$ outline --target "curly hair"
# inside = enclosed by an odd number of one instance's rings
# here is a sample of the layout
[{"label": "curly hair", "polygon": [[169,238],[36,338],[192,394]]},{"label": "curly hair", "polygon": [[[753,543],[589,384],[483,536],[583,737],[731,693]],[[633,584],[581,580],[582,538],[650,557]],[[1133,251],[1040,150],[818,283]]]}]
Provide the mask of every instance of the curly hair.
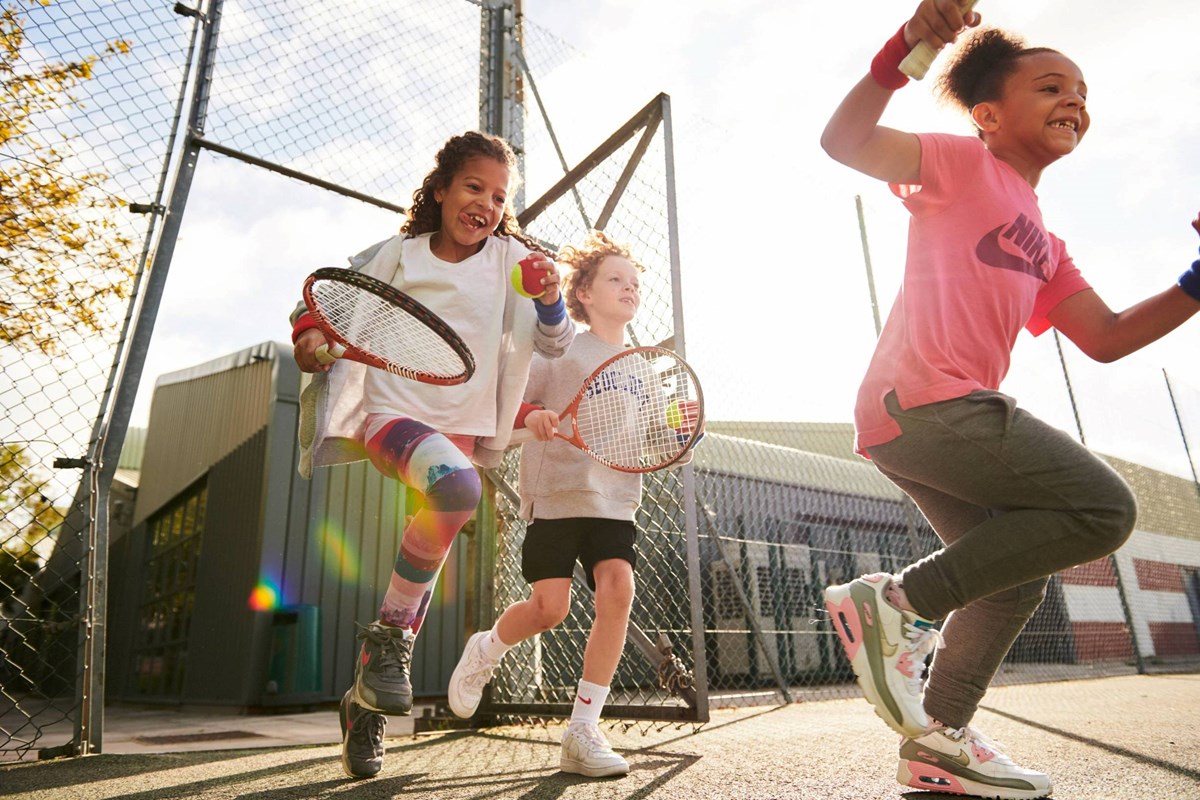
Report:
[{"label": "curly hair", "polygon": [[633,258],[627,246],[616,243],[603,232],[594,230],[589,233],[582,243],[576,246],[566,246],[559,252],[558,261],[571,268],[563,279],[562,293],[570,316],[579,323],[591,324],[586,309],[577,296],[577,291],[589,289],[592,285],[601,262],[609,256],[617,256],[626,259],[640,272],[645,272],[645,267]]},{"label": "curly hair", "polygon": [[[476,131],[470,131],[450,137],[436,155],[434,169],[426,175],[421,186],[413,194],[413,200],[399,232],[410,237],[440,230],[442,207],[436,199],[436,191],[447,189],[455,176],[470,159],[477,157],[492,158],[510,169],[515,187],[520,179],[516,172],[517,158],[510,144],[500,137]],[[512,237],[534,250],[552,256],[551,252],[534,239],[523,232],[510,204],[506,202],[499,225],[491,235]]]},{"label": "curly hair", "polygon": [[1058,53],[1058,51],[1044,47],[1028,48],[1020,37],[999,29],[990,28],[976,31],[955,50],[937,82],[937,94],[946,102],[969,114],[975,105],[1000,99],[1007,79],[1017,70],[1019,59],[1025,56],[1044,53]]}]

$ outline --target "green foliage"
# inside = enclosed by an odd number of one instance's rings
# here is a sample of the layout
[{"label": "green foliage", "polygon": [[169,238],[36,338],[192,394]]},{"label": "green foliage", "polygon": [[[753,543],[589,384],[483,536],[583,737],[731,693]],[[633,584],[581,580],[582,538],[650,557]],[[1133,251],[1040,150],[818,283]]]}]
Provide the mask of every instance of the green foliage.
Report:
[{"label": "green foliage", "polygon": [[[22,65],[21,52],[26,40],[21,4],[8,2],[0,7],[0,287],[0,343],[50,354],[59,352],[62,333],[71,330],[81,334],[103,332],[108,326],[104,312],[110,302],[129,297],[134,269],[129,238],[123,235],[111,212],[125,203],[100,189],[109,176],[98,171],[72,175],[72,137],[55,131],[49,116],[82,104],[71,92],[92,78],[97,65],[105,59],[126,54],[131,46],[124,40],[109,41],[102,54],[83,57],[77,61],[50,63],[32,71]],[[49,5],[52,0],[25,0],[26,5]]]},{"label": "green foliage", "polygon": [[48,540],[51,533],[65,518],[64,510],[56,507],[45,494],[49,478],[36,470],[28,453],[22,445],[0,443],[0,605],[14,594],[18,594],[29,578],[42,565],[37,546]]}]

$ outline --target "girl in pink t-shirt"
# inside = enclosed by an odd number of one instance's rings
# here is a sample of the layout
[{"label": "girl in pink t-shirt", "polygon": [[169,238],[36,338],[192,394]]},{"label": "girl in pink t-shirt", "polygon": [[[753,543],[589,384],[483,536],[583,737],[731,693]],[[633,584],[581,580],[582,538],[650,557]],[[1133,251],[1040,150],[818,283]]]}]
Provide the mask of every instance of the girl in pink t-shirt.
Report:
[{"label": "girl in pink t-shirt", "polygon": [[[950,0],[924,0],[838,107],[823,133],[821,146],[839,162],[889,183],[911,214],[905,277],[859,392],[856,410],[857,448],[917,503],[946,546],[896,575],[876,574],[825,590],[826,605],[865,695],[886,722],[905,737],[900,744],[899,782],[918,788],[1002,798],[1041,798],[1053,790],[1048,776],[1015,764],[968,724],[1008,649],[1042,600],[1051,573],[1112,554],[1129,536],[1137,516],[1134,495],[1118,474],[1068,435],[1040,421],[999,391],[1016,337],[1022,327],[1037,335],[1054,326],[1096,361],[1114,361],[1160,338],[1200,311],[1200,260],[1172,286],[1124,311],[1114,313],[1079,274],[1063,243],[1045,228],[1035,191],[1044,168],[1073,151],[1089,127],[1084,78],[1078,66],[1055,50],[1027,47],[1001,30],[977,31],[956,53],[938,83],[943,97],[970,115],[977,136],[914,135],[878,125],[893,92],[908,82],[898,65],[920,39],[940,48],[981,19]],[[941,644],[926,682],[922,661]],[[940,634],[932,623],[945,618]]]}]

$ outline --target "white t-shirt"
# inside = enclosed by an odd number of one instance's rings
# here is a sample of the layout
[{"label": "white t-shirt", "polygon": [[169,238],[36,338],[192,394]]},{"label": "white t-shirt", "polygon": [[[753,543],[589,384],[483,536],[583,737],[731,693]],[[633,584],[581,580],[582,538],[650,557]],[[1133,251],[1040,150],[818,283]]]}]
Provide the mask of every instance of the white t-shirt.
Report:
[{"label": "white t-shirt", "polygon": [[[531,252],[515,239],[488,236],[480,252],[459,263],[445,262],[430,252],[430,233],[404,240],[401,257],[402,267],[390,282],[443,318],[463,339],[474,356],[476,371],[469,381],[455,386],[437,386],[420,383],[377,369],[366,370],[364,390],[364,411],[371,415],[403,416],[417,419],[440,432],[493,437],[497,431],[497,373],[502,341],[504,307],[510,268]],[[368,439],[376,431],[367,429]]]}]

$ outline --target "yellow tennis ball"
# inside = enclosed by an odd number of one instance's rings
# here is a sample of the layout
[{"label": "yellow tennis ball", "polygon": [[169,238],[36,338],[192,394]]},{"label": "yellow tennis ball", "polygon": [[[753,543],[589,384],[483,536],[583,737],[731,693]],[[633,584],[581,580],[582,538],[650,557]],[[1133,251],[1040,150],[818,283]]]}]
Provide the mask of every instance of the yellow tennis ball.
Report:
[{"label": "yellow tennis ball", "polygon": [[666,411],[666,417],[668,426],[676,430],[682,429],[684,422],[684,417],[683,412],[676,400],[672,400],[669,404]]},{"label": "yellow tennis ball", "polygon": [[534,299],[542,296],[547,291],[541,280],[545,274],[545,270],[537,266],[535,261],[528,257],[514,266],[510,274],[510,280],[516,292],[524,297]]}]

